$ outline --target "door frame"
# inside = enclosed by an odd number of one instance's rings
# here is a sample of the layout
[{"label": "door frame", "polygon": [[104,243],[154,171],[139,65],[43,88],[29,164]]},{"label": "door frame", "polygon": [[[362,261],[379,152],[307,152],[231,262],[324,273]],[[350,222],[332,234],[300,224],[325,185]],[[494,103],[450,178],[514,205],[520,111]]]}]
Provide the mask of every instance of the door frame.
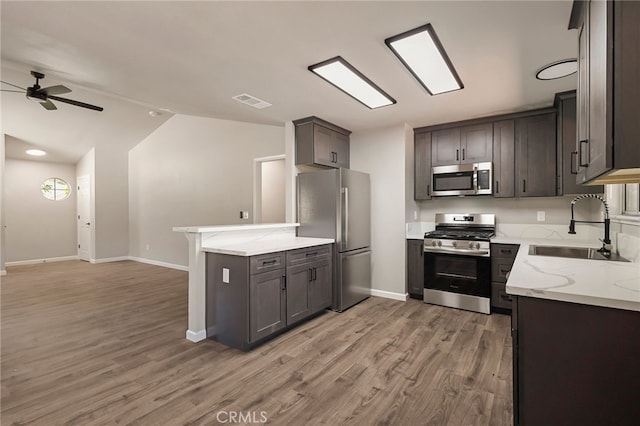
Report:
[{"label": "door frame", "polygon": [[[253,159],[253,223],[261,223],[262,201],[262,164],[266,162],[277,161],[281,160],[286,161],[286,155],[284,154],[277,155],[257,158]],[[286,182],[285,184],[285,195],[286,193]],[[286,179],[286,172],[285,174],[285,181]]]}]

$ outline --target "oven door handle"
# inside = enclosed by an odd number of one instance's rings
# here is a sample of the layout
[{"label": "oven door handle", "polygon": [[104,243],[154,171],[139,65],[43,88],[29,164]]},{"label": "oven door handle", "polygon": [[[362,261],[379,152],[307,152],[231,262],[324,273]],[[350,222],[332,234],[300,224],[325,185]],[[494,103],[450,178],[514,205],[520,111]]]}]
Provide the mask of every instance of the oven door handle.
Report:
[{"label": "oven door handle", "polygon": [[489,254],[489,250],[484,250],[478,251],[480,250],[460,249],[455,249],[437,248],[429,247],[425,245],[424,252],[441,253],[457,254],[461,254],[477,256],[486,256]]}]

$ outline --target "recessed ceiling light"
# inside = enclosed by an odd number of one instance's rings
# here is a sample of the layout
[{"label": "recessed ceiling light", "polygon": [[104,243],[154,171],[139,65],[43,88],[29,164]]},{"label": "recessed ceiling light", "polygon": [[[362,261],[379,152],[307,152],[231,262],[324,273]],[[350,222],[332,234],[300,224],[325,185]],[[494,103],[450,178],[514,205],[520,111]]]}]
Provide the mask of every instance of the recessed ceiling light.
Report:
[{"label": "recessed ceiling light", "polygon": [[384,40],[386,44],[427,91],[431,95],[462,89],[464,86],[430,23]]},{"label": "recessed ceiling light", "polygon": [[547,65],[538,70],[536,74],[536,78],[540,80],[549,80],[561,78],[575,73],[577,72],[577,59],[566,59],[564,60],[557,61]]},{"label": "recessed ceiling light", "polygon": [[35,156],[42,156],[46,155],[46,152],[42,150],[36,149],[30,149],[25,151],[28,155]]},{"label": "recessed ceiling light", "polygon": [[308,69],[369,108],[374,109],[394,104],[397,102],[354,67],[341,57],[338,56],[314,65],[309,66]]}]

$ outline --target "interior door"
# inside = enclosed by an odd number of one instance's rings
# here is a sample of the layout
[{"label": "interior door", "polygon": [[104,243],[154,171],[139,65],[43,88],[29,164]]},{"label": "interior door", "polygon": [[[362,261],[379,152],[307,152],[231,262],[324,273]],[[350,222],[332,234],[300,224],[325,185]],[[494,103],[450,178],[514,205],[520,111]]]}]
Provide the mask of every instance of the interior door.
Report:
[{"label": "interior door", "polygon": [[77,177],[77,215],[78,221],[77,225],[78,245],[78,258],[85,261],[90,261],[91,257],[91,248],[92,244],[91,229],[91,208],[90,175],[87,175]]}]

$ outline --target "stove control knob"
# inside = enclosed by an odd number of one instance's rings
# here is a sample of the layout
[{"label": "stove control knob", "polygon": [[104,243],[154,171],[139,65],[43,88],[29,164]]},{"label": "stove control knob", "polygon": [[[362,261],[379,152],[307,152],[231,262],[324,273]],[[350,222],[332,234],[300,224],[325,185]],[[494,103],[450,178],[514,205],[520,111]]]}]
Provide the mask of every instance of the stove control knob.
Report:
[{"label": "stove control knob", "polygon": [[432,242],[432,246],[434,247],[438,244],[437,243],[434,239]]},{"label": "stove control knob", "polygon": [[457,247],[457,243],[458,242],[454,241],[453,240],[452,245],[454,248]]},{"label": "stove control knob", "polygon": [[475,248],[479,250],[480,249],[480,245],[481,244],[477,243],[475,244]]},{"label": "stove control knob", "polygon": [[442,243],[439,239],[437,243],[439,248],[440,247],[442,246]]},{"label": "stove control knob", "polygon": [[469,248],[472,249],[473,249],[474,245],[474,243],[472,242],[469,243]]}]

